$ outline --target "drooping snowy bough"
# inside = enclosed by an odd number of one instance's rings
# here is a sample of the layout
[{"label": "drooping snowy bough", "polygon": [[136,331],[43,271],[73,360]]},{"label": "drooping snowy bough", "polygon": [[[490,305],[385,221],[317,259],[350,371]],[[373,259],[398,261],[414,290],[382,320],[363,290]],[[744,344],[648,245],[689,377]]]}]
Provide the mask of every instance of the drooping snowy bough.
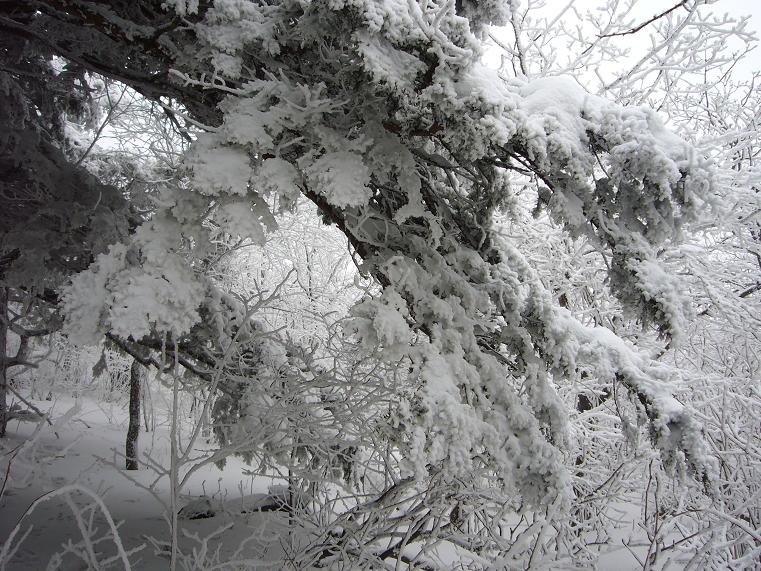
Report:
[{"label": "drooping snowy bough", "polygon": [[492,216],[511,195],[511,176],[535,176],[542,205],[575,236],[584,235],[611,255],[610,285],[623,304],[666,336],[678,336],[688,312],[674,277],[660,268],[657,248],[679,237],[680,228],[709,200],[712,184],[709,166],[688,144],[667,132],[651,109],[623,107],[590,95],[565,76],[529,82],[505,81],[478,63],[486,24],[505,22],[510,2],[363,0],[255,2],[238,0],[151,2],[42,1],[27,13],[3,14],[0,25],[90,70],[117,78],[149,97],[175,97],[202,131],[186,157],[190,188],[166,189],[158,213],[126,242],[99,256],[88,271],[75,277],[65,296],[70,332],[87,341],[105,333],[135,340],[159,331],[185,340],[214,297],[213,288],[188,263],[188,249],[203,257],[209,208],[213,203],[217,223],[230,232],[259,240],[275,221],[268,205],[290,206],[302,194],[316,204],[327,223],[337,225],[363,262],[362,268],[382,285],[382,294],[354,306],[349,330],[384,359],[409,362],[410,390],[388,419],[413,477],[494,482],[529,505],[563,505],[572,495],[562,457],[567,437],[564,408],[554,389],[585,370],[628,389],[667,465],[685,465],[708,484],[709,466],[703,455],[699,431],[668,390],[673,371],[648,359],[605,329],[585,328],[554,302],[520,252],[493,232]]}]

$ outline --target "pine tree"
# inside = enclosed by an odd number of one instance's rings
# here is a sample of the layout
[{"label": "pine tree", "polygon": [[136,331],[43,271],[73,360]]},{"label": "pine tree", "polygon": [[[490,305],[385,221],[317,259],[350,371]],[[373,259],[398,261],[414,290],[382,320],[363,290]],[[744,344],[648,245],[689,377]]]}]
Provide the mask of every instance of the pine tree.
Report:
[{"label": "pine tree", "polygon": [[[53,54],[80,68],[115,78],[151,99],[174,98],[184,110],[166,106],[173,119],[200,131],[184,159],[188,184],[166,185],[154,215],[73,278],[63,295],[69,335],[85,343],[107,336],[127,349],[135,343],[171,354],[202,377],[219,362],[224,344],[241,326],[241,309],[199,270],[211,249],[210,233],[221,230],[259,242],[276,223],[271,204],[287,209],[301,195],[313,202],[326,222],[343,232],[362,267],[383,289],[355,305],[347,328],[377,360],[406,365],[408,390],[387,417],[393,445],[405,457],[404,475],[383,497],[392,503],[415,482],[444,482],[437,495],[451,528],[460,520],[461,505],[492,487],[517,510],[529,505],[547,516],[571,500],[570,480],[562,458],[568,439],[565,409],[556,388],[588,371],[628,392],[630,404],[668,466],[689,468],[708,488],[710,468],[696,424],[668,391],[674,371],[640,353],[606,329],[585,327],[555,303],[520,250],[493,229],[493,217],[513,196],[513,177],[531,175],[540,183],[539,201],[573,237],[583,236],[610,256],[609,280],[619,301],[664,336],[679,336],[684,328],[686,300],[679,293],[679,282],[663,268],[657,254],[709,200],[715,183],[708,162],[687,143],[666,130],[653,110],[621,106],[587,93],[567,77],[505,81],[479,63],[487,25],[507,22],[513,9],[510,2],[330,2],[158,1],[115,2],[42,0],[29,8],[0,8],[0,30],[49,63]],[[374,552],[379,559],[400,556],[408,541],[433,533],[426,518],[415,533]],[[319,558],[331,558],[347,549],[349,537],[340,534]],[[18,83],[21,73],[3,72],[6,82]],[[11,91],[25,102],[29,91],[20,86]],[[78,174],[77,164],[69,164],[65,172]]]}]

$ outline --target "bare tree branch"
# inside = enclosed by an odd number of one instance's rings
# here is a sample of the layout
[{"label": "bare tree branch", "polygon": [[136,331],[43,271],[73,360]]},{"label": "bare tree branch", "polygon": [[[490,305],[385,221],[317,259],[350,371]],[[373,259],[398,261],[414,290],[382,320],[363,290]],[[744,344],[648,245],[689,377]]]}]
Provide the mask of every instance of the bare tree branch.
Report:
[{"label": "bare tree branch", "polygon": [[646,21],[626,31],[600,35],[599,38],[604,38],[629,35],[634,34],[638,32],[650,24],[660,19],[681,7],[685,6],[690,0],[682,0],[682,1],[670,8],[659,14],[655,15]]}]

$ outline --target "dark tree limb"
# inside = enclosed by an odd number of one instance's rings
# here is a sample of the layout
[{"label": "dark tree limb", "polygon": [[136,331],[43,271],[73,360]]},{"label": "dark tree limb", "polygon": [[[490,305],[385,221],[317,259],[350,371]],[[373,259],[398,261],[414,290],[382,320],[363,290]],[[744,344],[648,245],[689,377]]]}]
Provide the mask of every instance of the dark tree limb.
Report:
[{"label": "dark tree limb", "polygon": [[660,13],[655,15],[649,19],[633,28],[626,31],[601,35],[599,38],[605,38],[619,36],[631,35],[637,33],[647,26],[681,7],[686,6],[689,0],[682,0],[682,1],[668,9]]}]

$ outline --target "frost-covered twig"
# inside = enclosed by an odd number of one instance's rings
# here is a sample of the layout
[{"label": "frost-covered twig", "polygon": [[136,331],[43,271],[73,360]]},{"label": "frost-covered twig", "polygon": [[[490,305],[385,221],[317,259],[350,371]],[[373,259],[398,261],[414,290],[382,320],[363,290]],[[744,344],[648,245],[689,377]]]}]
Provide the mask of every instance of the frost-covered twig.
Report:
[{"label": "frost-covered twig", "polygon": [[[21,540],[14,546],[14,539],[20,530],[24,518],[33,512],[36,507],[45,502],[60,496],[66,496],[74,491],[89,497],[99,508],[109,527],[112,539],[116,547],[118,556],[125,570],[131,570],[128,553],[124,548],[116,525],[108,509],[103,501],[98,495],[81,485],[71,484],[47,493],[36,499],[23,513],[5,541],[0,552],[0,571],[5,571],[6,567],[10,562],[10,558],[27,535],[22,536]],[[98,565],[93,551],[91,563]],[[82,532],[82,521],[78,519],[78,524]],[[84,534],[83,539],[87,540]],[[91,546],[88,551],[92,551]]]}]

